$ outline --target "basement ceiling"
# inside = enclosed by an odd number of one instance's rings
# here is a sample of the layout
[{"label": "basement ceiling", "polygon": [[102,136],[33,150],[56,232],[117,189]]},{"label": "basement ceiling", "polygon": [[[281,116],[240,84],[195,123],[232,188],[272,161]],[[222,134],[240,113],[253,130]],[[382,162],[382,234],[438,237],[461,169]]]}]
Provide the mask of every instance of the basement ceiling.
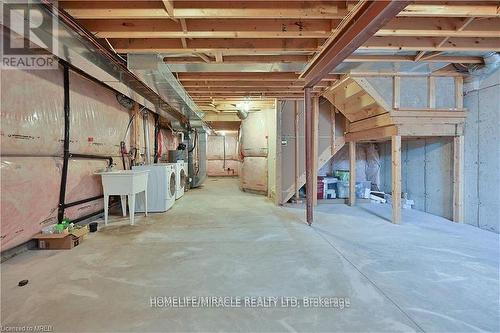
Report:
[{"label": "basement ceiling", "polygon": [[[194,101],[206,112],[213,112],[213,105],[227,101],[260,100],[272,98],[303,98],[302,82],[297,78],[305,65],[321,48],[323,44],[355,5],[357,1],[187,1],[183,0],[145,1],[94,1],[72,0],[59,1],[59,5],[104,43],[111,45],[116,52],[123,54],[154,54],[167,63]],[[356,70],[397,71],[432,71],[443,67],[450,63],[482,63],[481,54],[490,51],[500,51],[500,18],[498,2],[478,1],[429,1],[412,3],[380,30],[334,71],[340,73]],[[320,94],[339,77],[333,73],[316,87],[313,93]]]}]

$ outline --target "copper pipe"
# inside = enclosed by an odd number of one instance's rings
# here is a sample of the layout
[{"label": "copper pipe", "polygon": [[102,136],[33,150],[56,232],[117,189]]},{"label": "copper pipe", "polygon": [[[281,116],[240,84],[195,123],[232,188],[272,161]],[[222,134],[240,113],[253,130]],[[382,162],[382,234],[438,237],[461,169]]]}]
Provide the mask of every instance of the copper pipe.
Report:
[{"label": "copper pipe", "polygon": [[307,87],[304,90],[305,114],[305,153],[306,159],[305,163],[306,169],[306,222],[310,225],[312,225],[313,219],[313,199],[314,195],[313,190],[313,144],[313,140],[312,136],[313,128],[312,102],[311,95],[311,88]]}]

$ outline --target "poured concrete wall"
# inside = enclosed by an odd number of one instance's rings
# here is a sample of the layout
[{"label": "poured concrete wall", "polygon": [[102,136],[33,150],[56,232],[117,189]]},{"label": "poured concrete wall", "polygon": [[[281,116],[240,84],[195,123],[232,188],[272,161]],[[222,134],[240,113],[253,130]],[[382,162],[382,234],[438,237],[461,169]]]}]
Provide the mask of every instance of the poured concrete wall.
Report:
[{"label": "poured concrete wall", "polygon": [[[452,205],[453,201],[453,186],[452,182],[453,176],[453,149],[452,138],[428,138],[426,139],[418,139],[404,140],[402,143],[402,191],[408,193],[408,198],[415,201],[414,208],[423,211],[450,219],[453,217]],[[391,193],[391,146],[390,142],[379,144],[379,149],[381,168],[381,190],[387,193]]]},{"label": "poured concrete wall", "polygon": [[465,128],[465,222],[483,229],[500,232],[500,137],[499,133],[500,127],[500,70],[497,71],[484,80],[476,87],[466,85],[466,90],[464,98],[464,106],[468,109],[468,113]]},{"label": "poured concrete wall", "polygon": [[[464,107],[468,109],[464,136],[465,144],[464,189],[465,197],[464,204],[465,222],[480,228],[500,233],[500,150],[499,146],[500,112],[500,72],[499,70],[474,87],[466,85],[464,99]],[[453,147],[452,138],[428,138],[420,139],[404,140],[402,144],[402,191],[408,193],[409,198],[415,201],[414,208],[450,219],[452,218],[453,188]],[[379,144],[379,149],[381,160],[381,188],[386,192],[391,192],[391,150],[390,143]],[[436,97],[438,106],[444,107],[450,105],[451,96],[441,94],[437,90]],[[443,78],[437,87],[452,86],[451,80]]]}]

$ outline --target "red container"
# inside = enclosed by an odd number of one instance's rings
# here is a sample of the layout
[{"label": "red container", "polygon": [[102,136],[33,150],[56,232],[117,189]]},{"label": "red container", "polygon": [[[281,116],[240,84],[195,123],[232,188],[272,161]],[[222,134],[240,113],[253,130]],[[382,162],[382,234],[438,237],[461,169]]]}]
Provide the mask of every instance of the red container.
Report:
[{"label": "red container", "polygon": [[317,178],[317,199],[322,200],[320,199],[324,199],[324,187],[323,176],[322,178],[321,176]]}]

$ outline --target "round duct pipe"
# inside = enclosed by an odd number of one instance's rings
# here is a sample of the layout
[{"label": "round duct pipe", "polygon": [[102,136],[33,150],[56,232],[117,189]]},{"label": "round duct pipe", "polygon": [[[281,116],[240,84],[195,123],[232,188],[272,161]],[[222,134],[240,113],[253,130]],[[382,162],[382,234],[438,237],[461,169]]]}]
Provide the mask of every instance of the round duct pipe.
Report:
[{"label": "round duct pipe", "polygon": [[237,110],[237,114],[239,118],[239,119],[243,120],[247,118],[248,116],[248,111],[242,110],[243,109],[239,109]]},{"label": "round duct pipe", "polygon": [[480,81],[482,80],[497,70],[500,66],[500,54],[496,52],[491,52],[483,56],[484,64],[469,64],[467,67],[467,71],[469,75],[464,81],[469,83],[476,81]]},{"label": "round duct pipe", "polygon": [[122,94],[117,93],[116,96],[116,98],[119,104],[125,108],[131,111],[134,105],[134,101],[128,97]]}]

